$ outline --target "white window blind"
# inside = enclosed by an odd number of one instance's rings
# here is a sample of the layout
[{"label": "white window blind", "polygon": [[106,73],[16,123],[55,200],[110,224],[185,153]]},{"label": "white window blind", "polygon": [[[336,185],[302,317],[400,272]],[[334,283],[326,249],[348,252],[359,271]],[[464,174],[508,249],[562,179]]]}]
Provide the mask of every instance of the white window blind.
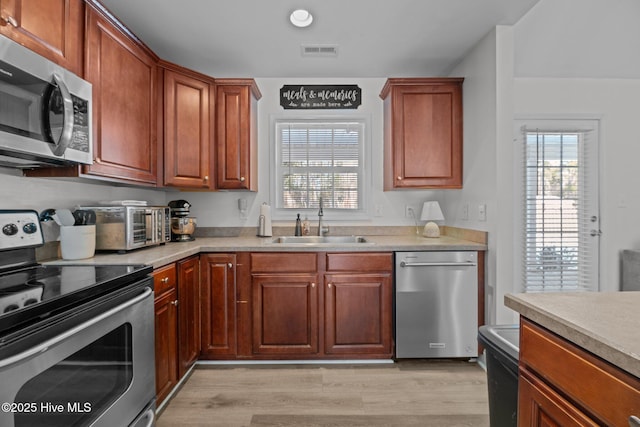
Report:
[{"label": "white window blind", "polygon": [[319,207],[319,198],[322,197],[324,208],[349,211],[362,209],[363,157],[364,123],[356,121],[334,121],[277,121],[276,126],[276,160],[277,176],[276,181],[277,207],[283,209],[310,209]]},{"label": "white window blind", "polygon": [[522,128],[523,186],[522,279],[525,292],[598,290],[598,239],[597,154],[597,133],[595,129],[581,130],[551,130]]}]

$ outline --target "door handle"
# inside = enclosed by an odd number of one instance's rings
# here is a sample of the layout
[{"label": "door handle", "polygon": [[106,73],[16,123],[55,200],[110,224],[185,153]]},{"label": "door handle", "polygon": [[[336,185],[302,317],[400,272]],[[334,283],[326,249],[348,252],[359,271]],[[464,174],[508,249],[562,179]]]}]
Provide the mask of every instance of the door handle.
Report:
[{"label": "door handle", "polygon": [[72,97],[62,78],[55,72],[52,77],[53,82],[57,85],[63,100],[63,128],[59,140],[54,142],[53,146],[51,148],[53,154],[60,156],[63,154],[71,141],[73,135],[74,117],[74,110]]},{"label": "door handle", "polygon": [[88,328],[142,301],[154,293],[150,287],[145,287],[142,293],[128,301],[101,314],[89,320],[70,329],[63,333],[41,343],[23,352],[0,361],[0,369],[21,362],[46,350],[50,347],[58,344],[70,338]]},{"label": "door handle", "polygon": [[471,266],[475,266],[478,264],[472,261],[462,262],[412,262],[400,261],[400,267],[429,267],[446,266],[444,267],[453,266],[464,266],[466,267]]}]

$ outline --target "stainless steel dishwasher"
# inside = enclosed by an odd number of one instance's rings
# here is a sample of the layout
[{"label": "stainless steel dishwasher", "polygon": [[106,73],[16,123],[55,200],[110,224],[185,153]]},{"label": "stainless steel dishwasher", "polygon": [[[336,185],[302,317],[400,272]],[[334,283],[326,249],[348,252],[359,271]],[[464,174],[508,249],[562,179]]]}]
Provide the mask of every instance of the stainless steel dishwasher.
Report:
[{"label": "stainless steel dishwasher", "polygon": [[396,340],[396,358],[422,358],[477,357],[478,351],[477,334],[478,330],[477,319],[477,253],[473,251],[436,251],[434,252],[397,252],[395,260],[396,290],[396,312],[395,316]]}]

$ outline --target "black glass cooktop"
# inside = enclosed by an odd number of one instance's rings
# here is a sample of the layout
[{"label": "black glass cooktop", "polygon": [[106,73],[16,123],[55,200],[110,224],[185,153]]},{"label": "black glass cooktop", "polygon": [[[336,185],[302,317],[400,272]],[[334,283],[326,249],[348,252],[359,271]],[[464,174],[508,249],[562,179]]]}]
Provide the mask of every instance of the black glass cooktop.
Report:
[{"label": "black glass cooktop", "polygon": [[151,266],[135,265],[37,265],[20,270],[0,275],[0,332],[15,328],[18,325],[31,319],[45,316],[49,313],[67,309],[71,310],[75,306],[87,301],[107,294],[136,281],[151,273]]}]

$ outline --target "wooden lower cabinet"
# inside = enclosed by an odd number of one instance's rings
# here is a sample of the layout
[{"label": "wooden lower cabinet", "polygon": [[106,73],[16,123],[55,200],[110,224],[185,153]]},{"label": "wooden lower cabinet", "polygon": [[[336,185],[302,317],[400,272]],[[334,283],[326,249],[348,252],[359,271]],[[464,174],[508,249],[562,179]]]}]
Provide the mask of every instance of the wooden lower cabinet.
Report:
[{"label": "wooden lower cabinet", "polygon": [[201,299],[202,321],[202,328],[201,335],[202,339],[201,354],[203,359],[222,359],[233,358],[237,355],[236,307],[237,303],[236,286],[236,254],[202,254],[200,260],[202,275],[202,295]]},{"label": "wooden lower cabinet", "polygon": [[177,279],[175,265],[171,264],[154,271],[155,309],[155,348],[156,394],[157,404],[161,403],[168,395],[178,382],[178,321],[177,308],[178,304],[177,289]]},{"label": "wooden lower cabinet", "polygon": [[160,404],[168,395],[178,381],[177,360],[177,293],[175,289],[171,289],[155,299],[155,321],[156,381],[156,395],[157,403]]},{"label": "wooden lower cabinet", "polygon": [[279,274],[265,275],[260,274],[252,276],[252,324],[253,328],[252,341],[253,353],[259,355],[269,354],[274,355],[314,355],[318,353],[318,295],[317,274]]},{"label": "wooden lower cabinet", "polygon": [[200,288],[199,257],[197,255],[157,269],[153,272],[155,299],[155,345],[156,367],[156,404],[160,405],[198,358],[200,353]]},{"label": "wooden lower cabinet", "polygon": [[180,378],[185,374],[197,360],[200,354],[201,339],[200,334],[201,325],[200,314],[200,269],[199,256],[194,256],[177,262],[178,285],[178,298],[179,302],[178,311],[178,374]]},{"label": "wooden lower cabinet", "polygon": [[521,318],[518,405],[518,425],[522,427],[545,426],[629,426],[631,416],[640,416],[640,380],[532,322]]},{"label": "wooden lower cabinet", "polygon": [[341,354],[372,354],[392,356],[392,288],[391,273],[354,274],[325,274],[324,294],[325,306],[324,316],[325,328],[325,353],[334,355]]}]

